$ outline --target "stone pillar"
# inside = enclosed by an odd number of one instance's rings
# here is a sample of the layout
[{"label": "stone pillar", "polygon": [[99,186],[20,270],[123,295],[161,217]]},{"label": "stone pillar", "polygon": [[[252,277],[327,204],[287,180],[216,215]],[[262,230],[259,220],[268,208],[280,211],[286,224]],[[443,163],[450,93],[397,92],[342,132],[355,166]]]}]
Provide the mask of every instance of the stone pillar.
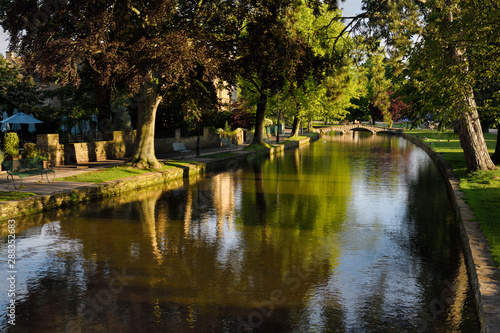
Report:
[{"label": "stone pillar", "polygon": [[209,128],[205,127],[203,129],[203,136],[208,137],[210,134]]},{"label": "stone pillar", "polygon": [[42,150],[48,153],[49,157],[49,161],[54,165],[64,165],[65,158],[64,157],[64,145],[59,145],[59,134],[37,134],[37,147]]}]

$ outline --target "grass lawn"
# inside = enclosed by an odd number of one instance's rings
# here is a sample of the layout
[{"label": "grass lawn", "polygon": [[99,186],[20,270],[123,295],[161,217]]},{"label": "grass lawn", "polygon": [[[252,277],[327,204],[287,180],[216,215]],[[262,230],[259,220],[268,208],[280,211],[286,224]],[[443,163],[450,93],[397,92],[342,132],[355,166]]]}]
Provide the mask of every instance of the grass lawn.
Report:
[{"label": "grass lawn", "polygon": [[4,201],[17,200],[33,196],[37,195],[36,193],[22,192],[6,192],[0,191],[0,201]]},{"label": "grass lawn", "polygon": [[[120,179],[143,174],[156,171],[152,169],[138,169],[120,166],[114,166],[116,167],[105,168],[95,171],[79,174],[81,175],[71,176],[62,178],[58,178],[55,180],[62,181],[85,182],[96,183],[100,183],[113,180]],[[169,161],[164,164],[161,170],[165,170],[176,167],[180,167],[185,166],[190,164],[189,162]]]},{"label": "grass lawn", "polygon": [[238,155],[237,153],[229,152],[222,152],[220,153],[216,153],[207,155],[199,156],[201,158],[221,158],[233,156]]},{"label": "grass lawn", "polygon": [[[460,179],[460,186],[465,195],[465,199],[475,214],[481,228],[492,248],[491,252],[494,260],[500,267],[500,167],[496,170],[484,172],[480,171],[466,175],[466,165],[462,149],[457,135],[450,133],[439,133],[436,131],[413,130],[406,132],[414,135],[418,135],[421,139],[430,144],[435,151],[442,154],[452,167],[454,172]],[[485,133],[485,139],[490,153],[493,153],[496,143],[496,134]]]},{"label": "grass lawn", "polygon": [[310,134],[305,134],[301,136],[290,137],[286,138],[286,141],[299,141],[299,140],[314,136],[315,134],[316,133],[312,133]]},{"label": "grass lawn", "polygon": [[242,149],[245,151],[261,151],[270,148],[271,146],[267,144],[252,144]]}]

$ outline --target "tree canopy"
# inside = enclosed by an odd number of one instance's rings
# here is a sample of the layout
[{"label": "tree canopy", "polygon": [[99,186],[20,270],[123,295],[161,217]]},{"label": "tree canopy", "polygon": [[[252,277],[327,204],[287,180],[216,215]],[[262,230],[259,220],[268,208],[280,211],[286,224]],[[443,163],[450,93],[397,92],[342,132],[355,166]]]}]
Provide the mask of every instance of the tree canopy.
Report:
[{"label": "tree canopy", "polygon": [[425,1],[413,0],[391,1],[380,1],[364,0],[363,7],[366,11],[365,16],[369,19],[358,27],[364,31],[363,37],[364,41],[373,41],[377,45],[381,39],[385,42],[384,51],[389,58],[394,69],[394,75],[404,86],[412,88],[405,89],[409,101],[414,102],[414,115],[434,114],[441,123],[453,127],[458,134],[465,156],[468,171],[495,169],[488,152],[481,128],[474,93],[478,80],[498,75],[498,63],[492,59],[498,54],[500,45],[498,37],[498,1],[468,1],[464,0],[442,1]]}]

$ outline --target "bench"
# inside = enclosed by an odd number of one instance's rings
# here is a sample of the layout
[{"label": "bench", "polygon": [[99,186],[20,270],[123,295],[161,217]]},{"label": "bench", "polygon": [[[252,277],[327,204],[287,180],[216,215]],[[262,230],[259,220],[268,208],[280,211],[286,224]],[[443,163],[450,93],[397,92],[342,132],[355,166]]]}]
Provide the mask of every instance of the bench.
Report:
[{"label": "bench", "polygon": [[230,139],[228,138],[221,138],[221,144],[224,149],[225,150],[229,150],[236,149],[237,147],[237,145],[232,144]]},{"label": "bench", "polygon": [[193,151],[191,150],[186,149],[185,144],[183,143],[172,143],[174,152],[180,153],[182,156],[182,157],[190,155],[193,155]]},{"label": "bench", "polygon": [[[32,159],[9,160],[2,163],[4,168],[7,172],[7,179],[8,183],[5,188],[8,188],[10,186],[11,182],[15,189],[22,188],[22,178],[37,175],[41,175],[43,182],[43,176],[45,175],[49,183],[54,182],[55,176],[55,171],[52,169],[43,169],[43,161],[38,158]],[[16,187],[16,184],[14,176],[19,177],[20,181],[19,187]],[[52,174],[52,182],[49,178],[49,174]]]}]

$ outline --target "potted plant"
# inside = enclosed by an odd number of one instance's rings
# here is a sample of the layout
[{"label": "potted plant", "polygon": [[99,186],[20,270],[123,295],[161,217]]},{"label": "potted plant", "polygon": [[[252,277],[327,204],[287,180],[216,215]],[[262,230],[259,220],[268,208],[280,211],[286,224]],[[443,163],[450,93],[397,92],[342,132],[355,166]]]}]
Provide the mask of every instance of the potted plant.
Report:
[{"label": "potted plant", "polygon": [[4,154],[11,158],[9,159],[15,160],[19,159],[19,138],[16,132],[10,132],[5,134],[4,141]]},{"label": "potted plant", "polygon": [[48,160],[48,154],[45,152],[40,150],[41,153],[43,153],[39,155],[39,157],[43,164],[43,169],[48,169],[50,166],[50,164]]},{"label": "potted plant", "polygon": [[3,151],[1,149],[0,151],[0,170],[3,170],[3,162],[5,159],[5,155]]},{"label": "potted plant", "polygon": [[22,156],[23,159],[35,159],[37,158],[43,162],[43,168],[46,169],[49,167],[48,156],[48,154],[40,149],[33,143],[26,143],[24,146],[24,150]]}]

